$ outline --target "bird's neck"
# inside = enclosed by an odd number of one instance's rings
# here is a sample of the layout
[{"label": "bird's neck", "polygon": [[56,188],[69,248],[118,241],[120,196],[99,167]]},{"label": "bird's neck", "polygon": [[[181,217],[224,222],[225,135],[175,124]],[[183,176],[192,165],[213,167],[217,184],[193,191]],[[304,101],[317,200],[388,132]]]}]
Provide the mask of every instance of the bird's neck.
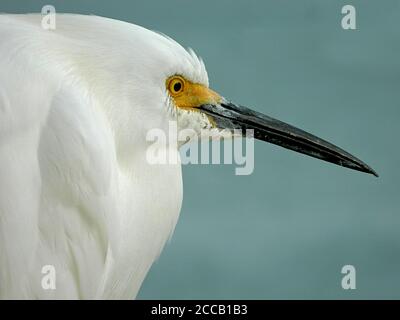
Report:
[{"label": "bird's neck", "polygon": [[182,199],[182,181],[180,164],[152,164],[148,161],[145,150],[138,149],[134,156],[129,157],[129,163],[124,162],[120,167],[118,175],[119,194],[120,214],[119,231],[116,240],[115,248],[107,262],[107,271],[103,280],[104,284],[99,292],[98,296],[102,298],[110,298],[122,296],[135,297],[152,263],[156,260],[173,231],[179,215]]}]

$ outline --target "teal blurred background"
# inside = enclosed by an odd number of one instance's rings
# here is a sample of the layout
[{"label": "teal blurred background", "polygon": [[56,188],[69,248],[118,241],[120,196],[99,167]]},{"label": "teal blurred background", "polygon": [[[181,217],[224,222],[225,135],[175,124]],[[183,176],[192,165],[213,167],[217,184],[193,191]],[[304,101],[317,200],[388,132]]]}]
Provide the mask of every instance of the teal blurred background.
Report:
[{"label": "teal blurred background", "polygon": [[[400,111],[400,1],[354,1],[287,0],[263,1],[234,0],[204,1],[171,0],[167,1],[18,1],[0,0],[0,12],[39,12],[44,4],[53,4],[58,12],[71,12],[100,15],[132,22],[165,33],[187,47],[191,47],[205,60],[212,88],[230,99],[307,130],[337,144],[365,161],[380,174],[379,178],[335,166],[270,145],[255,142],[255,172],[249,176],[235,176],[232,165],[193,165],[184,167],[184,199],[181,216],[172,239],[150,271],[139,295],[139,299],[187,299],[191,298],[252,299],[400,298],[400,153],[398,139]],[[350,3],[357,9],[357,30],[342,30],[341,25],[341,7]],[[357,271],[357,289],[344,291],[341,287],[341,267],[347,264],[354,265]]]}]

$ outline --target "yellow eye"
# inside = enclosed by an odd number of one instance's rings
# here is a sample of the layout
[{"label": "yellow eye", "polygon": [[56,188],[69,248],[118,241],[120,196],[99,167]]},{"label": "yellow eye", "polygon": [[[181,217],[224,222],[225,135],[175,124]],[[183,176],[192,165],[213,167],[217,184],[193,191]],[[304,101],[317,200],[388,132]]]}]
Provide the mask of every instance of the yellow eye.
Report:
[{"label": "yellow eye", "polygon": [[178,95],[183,92],[184,88],[184,82],[185,82],[183,78],[178,76],[173,76],[168,82],[168,89],[171,95],[174,96]]}]

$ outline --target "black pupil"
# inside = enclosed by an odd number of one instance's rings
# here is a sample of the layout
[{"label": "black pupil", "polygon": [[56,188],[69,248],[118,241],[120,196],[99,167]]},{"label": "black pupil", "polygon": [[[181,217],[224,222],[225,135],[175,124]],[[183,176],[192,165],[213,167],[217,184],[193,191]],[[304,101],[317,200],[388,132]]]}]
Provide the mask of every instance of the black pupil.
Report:
[{"label": "black pupil", "polygon": [[175,92],[177,92],[181,90],[182,86],[183,85],[179,82],[176,82],[173,87]]}]

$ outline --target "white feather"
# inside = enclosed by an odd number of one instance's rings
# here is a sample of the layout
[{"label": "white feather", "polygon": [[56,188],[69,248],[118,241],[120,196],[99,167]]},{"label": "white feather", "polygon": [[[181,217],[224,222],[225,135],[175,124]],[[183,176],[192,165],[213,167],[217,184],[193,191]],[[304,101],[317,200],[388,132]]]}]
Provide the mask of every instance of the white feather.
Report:
[{"label": "white feather", "polygon": [[[41,15],[0,15],[0,283],[0,298],[134,298],[149,268],[159,254],[174,228],[180,209],[182,197],[181,165],[149,165],[145,157],[146,144],[145,136],[148,129],[159,128],[167,130],[170,117],[165,89],[165,79],[172,74],[181,74],[193,81],[208,85],[208,79],[204,64],[192,51],[188,52],[171,39],[135,25],[101,17],[57,14],[56,30],[41,29]],[[43,265],[54,265],[56,272],[56,290],[44,290],[41,285]]]}]

